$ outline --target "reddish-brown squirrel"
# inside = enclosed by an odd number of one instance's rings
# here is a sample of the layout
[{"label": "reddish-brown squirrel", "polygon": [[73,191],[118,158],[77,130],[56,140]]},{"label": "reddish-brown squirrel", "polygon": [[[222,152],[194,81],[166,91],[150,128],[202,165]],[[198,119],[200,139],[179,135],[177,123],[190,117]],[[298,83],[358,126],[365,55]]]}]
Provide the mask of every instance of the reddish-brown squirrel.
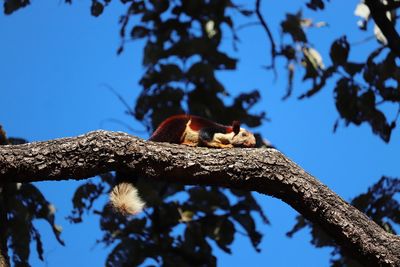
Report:
[{"label": "reddish-brown squirrel", "polygon": [[[234,121],[231,126],[225,126],[197,116],[189,115],[176,115],[170,117],[163,121],[150,137],[148,141],[164,142],[187,145],[192,147],[199,146],[217,148],[250,147],[254,147],[256,143],[254,135],[245,129],[240,127],[239,121]],[[142,211],[145,205],[139,196],[136,188],[130,183],[123,182],[114,187],[110,194],[110,202],[114,209],[123,214],[136,214]]]}]

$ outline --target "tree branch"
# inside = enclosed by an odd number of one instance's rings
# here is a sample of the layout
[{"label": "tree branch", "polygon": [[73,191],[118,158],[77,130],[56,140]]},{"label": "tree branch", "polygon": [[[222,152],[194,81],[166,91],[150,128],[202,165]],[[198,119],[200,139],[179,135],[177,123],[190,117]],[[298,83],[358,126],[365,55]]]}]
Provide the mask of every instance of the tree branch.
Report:
[{"label": "tree branch", "polygon": [[256,7],[255,11],[258,18],[262,26],[267,33],[269,39],[271,44],[271,66],[269,66],[273,69],[275,77],[277,76],[276,70],[275,67],[275,60],[277,52],[276,50],[276,46],[272,33],[269,28],[264,18],[261,13],[260,8],[261,4],[261,0],[256,0]]},{"label": "tree branch", "polygon": [[400,7],[400,2],[396,1],[394,2],[388,3],[385,5],[384,6],[385,10],[387,11],[391,11]]},{"label": "tree branch", "polygon": [[381,1],[377,0],[365,0],[365,3],[368,7],[371,13],[372,17],[376,24],[380,29],[388,41],[388,45],[394,54],[395,53],[400,58],[400,37],[396,30],[394,25],[392,21],[390,21],[386,15],[386,7]]},{"label": "tree branch", "polygon": [[275,149],[226,149],[192,148],[173,144],[149,142],[127,134],[104,131],[95,131],[81,136],[20,145],[0,146],[0,182],[28,182],[50,180],[83,179],[105,172],[115,170],[135,172],[146,178],[156,179],[185,184],[212,185],[250,190],[276,197],[289,204],[308,219],[320,225],[345,249],[354,255],[367,266],[400,266],[400,237],[387,233],[365,215],[350,205],[321,183]]}]

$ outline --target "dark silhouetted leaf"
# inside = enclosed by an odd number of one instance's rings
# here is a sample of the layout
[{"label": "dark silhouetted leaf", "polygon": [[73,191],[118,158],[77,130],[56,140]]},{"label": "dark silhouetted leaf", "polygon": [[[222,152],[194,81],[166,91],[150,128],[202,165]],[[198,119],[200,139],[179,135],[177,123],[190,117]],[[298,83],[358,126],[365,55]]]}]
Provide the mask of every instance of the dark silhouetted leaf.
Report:
[{"label": "dark silhouetted leaf", "polygon": [[347,62],[343,67],[346,72],[350,75],[353,76],[362,71],[364,67],[364,64],[349,62]]},{"label": "dark silhouetted leaf", "polygon": [[92,1],[91,10],[91,14],[96,17],[97,17],[102,14],[104,9],[104,5],[101,3],[95,0]]},{"label": "dark silhouetted leaf", "polygon": [[317,10],[319,9],[322,10],[324,9],[325,5],[323,0],[308,0],[310,1],[306,3],[306,6],[311,9],[316,11]]},{"label": "dark silhouetted leaf", "polygon": [[8,15],[12,14],[15,11],[21,8],[25,7],[30,4],[30,0],[4,0],[4,13]]},{"label": "dark silhouetted leaf", "polygon": [[260,250],[258,247],[261,241],[262,235],[256,229],[255,224],[253,219],[250,215],[249,213],[245,213],[241,214],[239,213],[233,215],[233,218],[244,228],[248,235],[255,250],[259,252]]},{"label": "dark silhouetted leaf", "polygon": [[131,31],[131,35],[132,39],[137,39],[146,37],[149,33],[149,30],[146,28],[142,26],[134,26]]},{"label": "dark silhouetted leaf", "polygon": [[338,65],[342,66],[346,64],[347,62],[348,57],[350,48],[350,46],[345,35],[332,43],[330,50],[330,57],[334,65]]},{"label": "dark silhouetted leaf", "polygon": [[306,43],[307,39],[305,34],[301,26],[302,13],[300,12],[299,12],[295,14],[286,14],[286,19],[282,22],[281,23],[281,27],[283,32],[289,34],[292,38],[294,42],[301,42]]},{"label": "dark silhouetted leaf", "polygon": [[104,192],[104,186],[101,184],[96,184],[90,181],[78,187],[74,194],[72,201],[73,203],[73,210],[71,216],[66,217],[70,222],[77,223],[82,222],[82,216],[84,211],[88,211],[92,208],[94,201],[98,199]]}]

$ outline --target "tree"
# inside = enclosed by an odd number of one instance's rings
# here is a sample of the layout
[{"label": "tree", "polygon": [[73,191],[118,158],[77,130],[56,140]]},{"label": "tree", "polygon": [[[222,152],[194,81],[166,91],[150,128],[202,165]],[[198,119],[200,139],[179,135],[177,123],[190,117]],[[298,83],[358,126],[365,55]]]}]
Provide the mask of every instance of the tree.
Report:
[{"label": "tree", "polygon": [[[123,41],[118,53],[122,52],[128,39],[146,38],[146,43],[143,62],[147,70],[140,82],[143,90],[133,110],[127,104],[127,111],[151,130],[163,119],[169,115],[186,111],[224,122],[239,119],[250,127],[258,126],[266,118],[265,113],[251,114],[250,109],[260,100],[260,93],[256,90],[236,96],[232,105],[226,105],[222,97],[228,93],[215,76],[216,71],[236,68],[236,60],[220,50],[223,31],[221,24],[229,27],[234,37],[234,44],[239,39],[230,12],[237,12],[250,17],[254,11],[244,9],[227,1],[212,1],[208,3],[200,1],[182,2],[159,1],[146,3],[139,1],[131,1],[126,15],[121,18],[121,36]],[[304,66],[305,78],[313,81],[313,87],[300,98],[310,97],[322,89],[329,79],[337,78],[336,93],[336,107],[346,124],[352,123],[358,125],[366,121],[384,141],[388,142],[395,123],[388,123],[383,112],[377,109],[379,104],[387,101],[398,102],[395,88],[386,85],[386,80],[397,79],[396,71],[389,67],[395,65],[396,50],[382,46],[372,52],[365,64],[348,61],[349,45],[345,37],[339,38],[331,47],[332,66],[324,68],[319,54],[307,40],[304,28],[318,25],[302,17],[301,13],[287,15],[281,25],[283,33],[291,37],[291,41],[286,40],[278,47],[269,32],[268,26],[260,11],[260,1],[256,1],[256,14],[271,40],[272,69],[276,68],[275,57],[283,57],[287,62],[289,88],[285,97],[292,95],[294,68]],[[163,244],[172,244],[178,240],[185,249],[188,241],[195,239],[204,253],[199,262],[211,265],[216,262],[206,237],[213,239],[222,250],[229,252],[229,245],[233,242],[234,224],[242,224],[256,249],[261,235],[255,228],[251,211],[255,209],[267,223],[267,218],[249,193],[231,191],[238,196],[236,204],[230,204],[223,191],[215,187],[198,189],[193,187],[189,192],[190,205],[182,203],[181,207],[172,201],[159,204],[162,200],[182,190],[182,186],[165,184],[150,185],[143,180],[144,173],[118,173],[118,177],[103,175],[103,180],[112,185],[119,179],[137,180],[142,192],[153,197],[146,200],[154,208],[149,216],[149,224],[142,218],[128,221],[128,226],[139,229],[149,225],[149,232],[158,234],[153,237],[154,242],[162,240]],[[399,191],[397,179],[383,178],[365,195],[355,199],[365,212],[388,230],[395,231],[387,217],[397,224],[398,205],[397,201],[384,201]],[[104,185],[89,182],[78,189],[74,199],[75,207],[71,220],[76,222],[80,221],[84,210],[90,209],[93,201],[106,190]],[[143,242],[139,233],[134,240],[126,239],[127,233],[123,231],[117,238],[122,241],[109,256],[108,263],[115,266],[120,260],[138,264],[145,259],[127,257],[132,248],[140,249]],[[32,211],[35,216],[48,219],[58,235],[51,210],[44,198],[36,199],[42,195],[30,186],[23,186],[19,197],[38,196],[34,200],[41,209]],[[114,221],[116,217],[105,208],[102,212],[102,226],[106,233],[103,240],[106,244],[113,241],[118,227]],[[196,232],[188,226],[184,241],[171,237],[172,226],[184,218],[191,220],[198,217],[200,223],[194,227]],[[160,262],[165,264],[178,258],[161,246],[153,246],[151,251],[146,251],[148,257],[161,258]],[[5,11],[9,13],[30,2],[5,1]],[[96,16],[103,12],[105,3],[93,1],[91,12]],[[37,242],[40,252],[42,245],[36,230],[28,224],[27,230]],[[324,240],[316,245],[334,245],[321,237],[317,228],[313,228],[314,240]],[[158,218],[164,214],[175,214],[169,225],[163,225]],[[313,10],[325,7],[323,1],[312,1],[306,5]],[[310,223],[299,217],[298,223],[291,233]],[[13,250],[24,263],[26,259],[26,251]],[[140,16],[141,23],[129,24],[134,15]],[[358,80],[362,77],[369,86],[362,86]],[[373,10],[379,11],[382,7],[372,7],[373,3],[367,2]],[[126,37],[126,31],[131,26],[130,38]],[[188,257],[182,257],[182,264],[187,264]],[[216,205],[219,209],[209,209],[222,200],[222,204]],[[341,258],[337,263],[344,263],[349,258]],[[387,38],[386,27],[381,26],[382,31]],[[383,61],[377,58],[387,52]],[[220,216],[221,209],[227,212]],[[387,42],[397,40],[395,36]],[[17,214],[23,214],[20,209]],[[22,240],[26,245],[28,240]]]}]

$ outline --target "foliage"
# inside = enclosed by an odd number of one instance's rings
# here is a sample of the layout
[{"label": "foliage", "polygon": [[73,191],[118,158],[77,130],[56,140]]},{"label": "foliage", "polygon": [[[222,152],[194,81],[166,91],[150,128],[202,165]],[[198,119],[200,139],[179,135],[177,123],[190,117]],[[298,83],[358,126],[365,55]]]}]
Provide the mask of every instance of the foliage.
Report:
[{"label": "foliage", "polygon": [[[105,265],[110,266],[140,265],[147,259],[152,259],[159,265],[188,266],[214,266],[217,262],[212,250],[212,243],[227,253],[231,253],[230,246],[234,240],[235,234],[239,229],[243,229],[249,237],[251,243],[256,250],[261,239],[261,235],[256,229],[253,217],[254,212],[258,213],[268,224],[268,221],[258,204],[250,194],[235,190],[231,191],[232,195],[226,196],[226,192],[216,187],[201,187],[174,185],[170,185],[166,183],[155,183],[151,184],[138,178],[136,185],[147,205],[144,216],[137,216],[127,217],[114,213],[110,206],[106,205],[102,211],[96,212],[100,217],[100,225],[105,234],[99,242],[109,245],[116,245],[108,257]],[[120,173],[115,174],[106,174],[101,176],[102,180],[95,184],[88,182],[79,187],[74,197],[74,215],[69,218],[73,222],[81,222],[83,213],[89,210],[93,200],[92,196],[99,196],[105,192],[103,180],[112,188],[118,180],[131,178]],[[90,194],[81,193],[90,190]]]},{"label": "foliage", "polygon": [[[234,37],[234,42],[238,41],[234,18],[239,15],[252,19],[255,13],[260,14],[260,10],[249,10],[229,0],[173,0],[148,1],[132,0],[121,0],[127,7],[127,12],[120,17],[121,29],[121,45],[116,53],[121,54],[129,40],[144,39],[143,64],[145,72],[140,81],[142,90],[135,106],[126,111],[151,131],[166,117],[180,113],[196,114],[223,123],[239,120],[251,127],[259,126],[267,118],[265,113],[255,114],[250,111],[260,100],[259,90],[250,90],[233,97],[215,75],[220,71],[235,70],[238,60],[221,50],[221,43],[225,34],[230,31]],[[256,229],[254,214],[258,214],[264,222],[269,223],[260,207],[250,193],[221,189],[213,187],[189,187],[144,181],[138,176],[119,173],[103,174],[97,182],[87,182],[78,188],[73,199],[74,209],[69,219],[75,223],[81,222],[84,213],[93,210],[93,203],[119,181],[126,180],[134,182],[149,206],[142,217],[129,218],[118,216],[106,205],[102,211],[93,211],[100,216],[100,224],[105,236],[98,242],[114,247],[106,262],[107,266],[139,265],[150,258],[158,265],[191,266],[216,265],[213,244],[228,254],[238,229],[244,229],[256,251],[262,236]],[[345,125],[368,123],[375,134],[388,143],[399,112],[389,121],[390,112],[381,106],[388,103],[398,106],[400,102],[399,88],[398,55],[391,47],[392,39],[387,37],[387,28],[374,26],[374,35],[378,44],[363,61],[351,60],[351,50],[353,46],[346,35],[334,37],[329,53],[329,59],[323,58],[307,34],[307,28],[320,28],[326,26],[326,22],[316,22],[299,12],[286,14],[280,25],[282,37],[277,45],[270,34],[272,64],[270,68],[275,69],[275,60],[282,59],[286,64],[288,86],[284,99],[293,95],[295,78],[301,73],[303,82],[311,81],[311,88],[300,95],[299,100],[312,97],[332,83],[336,108],[341,119],[334,124],[335,130],[343,120]],[[394,232],[393,224],[398,224],[399,205],[392,197],[398,190],[398,179],[384,177],[365,193],[353,199],[352,203],[387,230]],[[335,248],[332,266],[352,266],[358,264],[349,258],[345,251],[341,251],[321,229],[299,216],[298,221],[288,236],[305,227],[312,227],[312,242],[316,247],[330,246]],[[16,245],[12,247],[14,254],[26,261],[30,239],[37,240],[39,256],[43,255],[39,234],[28,220],[24,229],[31,234],[23,251]],[[363,0],[354,11],[360,18],[360,30],[366,30],[372,15]],[[10,14],[31,3],[27,0],[4,0],[4,14]],[[90,11],[93,16],[100,16],[112,0],[92,0]],[[317,12],[329,7],[327,0],[309,0],[304,3],[309,10]],[[382,13],[382,20],[392,26],[397,22],[392,14],[398,6],[394,5]],[[48,207],[47,203],[37,190],[34,201],[38,201],[38,207]],[[47,218],[54,230],[54,221],[31,211],[29,218]],[[264,29],[269,32],[268,26],[262,17],[258,16]],[[257,8],[261,0],[255,0]],[[34,191],[31,185],[26,190]]]},{"label": "foliage", "polygon": [[[331,64],[326,66],[322,57],[307,36],[305,29],[312,27],[319,27],[326,26],[325,22],[315,22],[309,18],[304,18],[302,12],[294,14],[287,14],[281,25],[282,34],[289,38],[283,38],[280,50],[275,53],[287,61],[286,67],[288,74],[288,88],[284,99],[292,95],[296,66],[304,70],[303,81],[312,80],[312,86],[308,91],[300,95],[299,100],[311,97],[326,87],[329,80],[336,80],[334,92],[336,107],[340,116],[344,121],[346,126],[350,124],[360,125],[365,122],[371,126],[373,133],[379,135],[385,142],[389,142],[392,131],[395,127],[400,110],[400,94],[398,88],[400,80],[396,59],[398,55],[387,46],[387,41],[382,38],[382,31],[374,31],[379,44],[366,58],[365,62],[356,62],[351,59],[350,54],[352,45],[347,41],[346,35],[340,37],[333,41],[329,52]],[[384,113],[380,107],[387,103],[392,103],[399,109],[390,123],[387,118],[389,112]],[[360,25],[360,30],[366,30],[366,24],[370,17],[363,12],[357,11],[361,8],[368,9],[362,0],[356,10],[356,14],[360,15],[364,21]],[[312,10],[325,9],[324,1],[311,1],[306,5]],[[338,127],[339,119],[334,126],[334,131]]]},{"label": "foliage", "polygon": [[[29,266],[30,243],[35,242],[36,251],[40,259],[43,260],[43,255],[44,249],[40,234],[33,222],[36,220],[45,220],[51,228],[58,242],[62,245],[64,245],[61,235],[62,228],[55,224],[55,207],[46,199],[35,185],[31,184],[13,184],[0,185],[0,199],[4,200],[2,207],[6,208],[7,226],[5,234],[7,237],[7,243],[12,253],[11,257],[15,267],[24,266]],[[26,143],[28,141],[18,138],[7,138],[0,124],[0,145],[9,145]]]}]

